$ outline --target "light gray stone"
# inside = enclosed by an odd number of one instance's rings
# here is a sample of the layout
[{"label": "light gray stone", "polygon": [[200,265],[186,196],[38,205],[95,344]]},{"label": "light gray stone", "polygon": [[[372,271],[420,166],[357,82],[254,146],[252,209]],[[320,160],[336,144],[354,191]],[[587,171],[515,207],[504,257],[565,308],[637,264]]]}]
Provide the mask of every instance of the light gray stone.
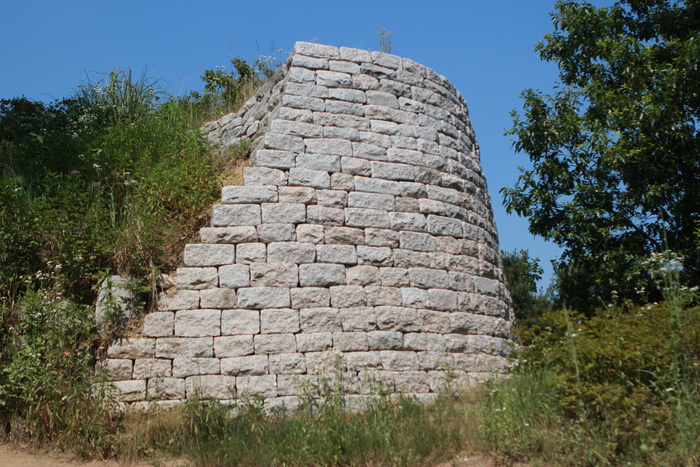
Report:
[{"label": "light gray stone", "polygon": [[304,243],[315,243],[313,244],[323,243],[324,239],[324,229],[323,225],[313,224],[301,224],[296,227],[296,237],[299,242]]},{"label": "light gray stone", "polygon": [[189,244],[185,245],[184,256],[184,262],[186,266],[194,267],[217,266],[235,262],[235,245],[223,244]]},{"label": "light gray stone", "polygon": [[404,346],[406,350],[440,352],[445,352],[446,348],[445,337],[441,334],[421,332],[419,333],[406,333],[404,336]]},{"label": "light gray stone", "polygon": [[279,203],[304,204],[312,204],[316,202],[316,193],[315,189],[308,187],[284,186],[286,187],[279,187]]},{"label": "light gray stone", "polygon": [[401,332],[389,331],[371,331],[367,333],[369,348],[371,350],[399,350],[403,349],[403,335]]},{"label": "light gray stone", "polygon": [[115,389],[119,401],[124,402],[130,402],[141,401],[146,398],[146,380],[132,380],[130,381],[116,381],[112,383]]},{"label": "light gray stone", "polygon": [[377,247],[358,245],[357,247],[358,263],[363,264],[377,266],[392,266],[393,262],[393,257],[391,248],[385,247]]},{"label": "light gray stone", "polygon": [[310,286],[327,287],[335,285],[343,285],[346,283],[345,270],[345,266],[338,264],[301,264],[299,267],[299,274],[300,286],[306,287]]},{"label": "light gray stone", "polygon": [[412,308],[397,306],[378,306],[374,308],[377,321],[377,329],[384,331],[416,332],[420,330],[417,311]]},{"label": "light gray stone", "polygon": [[303,374],[307,372],[306,363],[304,354],[300,353],[284,353],[286,354],[269,355],[269,363],[270,373],[275,375],[286,374]]},{"label": "light gray stone", "polygon": [[254,336],[255,353],[264,355],[286,353],[296,353],[296,339],[294,334],[269,334],[267,335],[258,335]]},{"label": "light gray stone", "polygon": [[270,224],[262,224],[257,227],[258,236],[261,242],[267,243],[278,242],[292,242],[296,240],[296,233],[294,224],[289,224],[274,223]]},{"label": "light gray stone", "polygon": [[277,395],[276,375],[263,375],[261,376],[240,376],[236,377],[236,386],[238,395],[242,397],[253,397],[270,398],[278,396]]},{"label": "light gray stone", "polygon": [[236,378],[232,376],[222,375],[198,375],[185,378],[186,390],[186,395],[187,399],[202,398],[206,398],[210,397],[215,399],[226,400],[233,399],[236,392]]},{"label": "light gray stone", "polygon": [[265,243],[243,243],[236,246],[237,255],[236,262],[243,264],[249,264],[263,262],[267,261],[267,249]]},{"label": "light gray stone", "polygon": [[139,358],[151,358],[156,356],[155,351],[155,345],[156,339],[146,338],[123,338],[112,343],[108,349],[107,356],[114,359],[128,358],[132,359]]},{"label": "light gray stone", "polygon": [[347,192],[339,190],[318,190],[317,195],[318,204],[322,206],[333,208],[337,208],[341,209],[347,206],[348,194]]},{"label": "light gray stone", "polygon": [[329,63],[329,69],[332,71],[336,71],[350,74],[351,76],[359,74],[360,70],[360,66],[358,64],[346,61],[340,61],[331,60]]},{"label": "light gray stone", "polygon": [[393,180],[412,181],[415,177],[413,166],[406,164],[401,164],[377,161],[371,161],[372,177],[382,179]]},{"label": "light gray stone", "polygon": [[179,289],[198,290],[209,288],[218,287],[219,282],[216,268],[212,267],[197,268],[191,267],[177,268],[177,281]]},{"label": "light gray stone", "polygon": [[345,208],[345,225],[353,227],[359,227],[363,228],[367,227],[380,228],[387,228],[391,227],[391,224],[387,210],[356,208]]},{"label": "light gray stone", "polygon": [[275,133],[268,131],[263,135],[263,144],[266,149],[273,149],[293,152],[294,153],[298,153],[303,152],[304,148],[303,138],[287,134]]},{"label": "light gray stone", "polygon": [[195,375],[216,374],[220,373],[219,358],[174,358],[172,361],[172,373],[174,377],[179,378]]},{"label": "light gray stone", "polygon": [[300,310],[300,324],[303,332],[338,332],[342,331],[342,327],[339,312],[336,308],[310,308]]},{"label": "light gray stone", "polygon": [[267,202],[277,202],[278,198],[277,186],[224,186],[222,189],[222,203],[227,204],[253,204]]},{"label": "light gray stone", "polygon": [[432,235],[425,233],[406,231],[402,231],[400,234],[400,245],[401,249],[420,251],[436,251],[437,248],[435,239]]},{"label": "light gray stone", "polygon": [[278,308],[286,308],[290,306],[290,302],[289,289],[285,287],[252,287],[248,288],[242,288],[238,290],[238,306],[242,308],[253,309]]},{"label": "light gray stone", "polygon": [[250,355],[246,356],[242,356],[226,358],[221,358],[221,373],[225,375],[237,376],[244,375],[265,375],[269,373],[269,357],[266,355]]},{"label": "light gray stone", "polygon": [[[427,223],[425,215],[414,212],[390,212],[391,228],[400,231],[414,231],[425,232],[427,229]],[[397,205],[399,201],[407,200],[404,198],[397,198]]]},{"label": "light gray stone", "polygon": [[401,194],[401,186],[398,181],[378,179],[358,176],[355,176],[355,186],[358,191],[370,192],[387,194],[397,196]]},{"label": "light gray stone", "polygon": [[163,293],[159,294],[158,303],[158,310],[171,310],[194,309],[199,308],[200,296],[200,290],[183,290],[171,289]]},{"label": "light gray stone", "polygon": [[340,171],[340,156],[334,155],[310,153],[308,154],[299,154],[296,158],[296,167],[306,169],[317,170],[329,172],[336,172]]},{"label": "light gray stone", "polygon": [[336,263],[350,265],[357,264],[358,258],[354,245],[337,245],[332,244],[328,245],[318,244],[316,247],[316,261],[320,263]]},{"label": "light gray stone", "polygon": [[428,230],[432,235],[449,236],[459,238],[463,237],[462,222],[456,219],[433,215],[428,215]]},{"label": "light gray stone", "polygon": [[289,185],[310,187],[315,188],[330,188],[330,175],[325,171],[302,168],[292,168],[289,172]]},{"label": "light gray stone", "polygon": [[365,230],[365,244],[369,246],[384,247],[397,248],[399,245],[399,233],[391,230],[369,228]]},{"label": "light gray stone", "polygon": [[146,337],[167,337],[173,335],[174,325],[174,313],[170,312],[153,312],[145,315],[144,320],[142,335]]},{"label": "light gray stone", "polygon": [[160,338],[156,340],[155,351],[155,357],[160,358],[195,357],[213,357],[213,337],[200,337],[196,338],[174,337],[172,338]]},{"label": "light gray stone", "polygon": [[328,350],[332,348],[332,332],[304,332],[296,335],[296,343],[298,352],[316,352]]},{"label": "light gray stone", "polygon": [[427,332],[445,334],[451,332],[450,313],[446,312],[427,310],[420,309],[422,310],[418,310],[419,320],[423,332]]},{"label": "light gray stone", "polygon": [[[252,335],[237,335],[233,336],[226,336],[216,337],[214,340],[214,355],[218,358],[242,356],[253,354],[254,350]],[[201,374],[199,373],[191,373],[194,374]]]},{"label": "light gray stone", "polygon": [[346,276],[347,284],[351,286],[358,286],[381,285],[381,281],[378,267],[367,265],[359,265],[346,269]]},{"label": "light gray stone", "polygon": [[408,269],[404,268],[390,267],[385,267],[380,269],[381,281],[381,285],[385,287],[407,287],[410,283],[408,273]]},{"label": "light gray stone", "polygon": [[[387,150],[385,147],[365,142],[353,142],[352,145],[354,158],[371,160],[384,161],[388,160],[387,154]],[[371,175],[371,172],[367,173],[363,172],[355,175]]]},{"label": "light gray stone", "polygon": [[403,300],[403,305],[407,307],[420,308],[428,308],[429,304],[428,294],[427,290],[423,289],[408,287],[401,287],[401,292]]},{"label": "light gray stone", "polygon": [[238,205],[217,205],[213,206],[211,222],[213,226],[231,226],[256,225],[261,223],[260,205],[254,204],[242,204]]},{"label": "light gray stone", "polygon": [[343,352],[348,352],[369,351],[369,346],[367,333],[363,332],[337,332],[333,334],[333,346],[334,348]]},{"label": "light gray stone", "polygon": [[297,264],[306,263],[311,263],[315,261],[316,252],[315,244],[310,243],[290,242],[275,242],[268,245],[268,262],[282,263],[284,262]]},{"label": "light gray stone", "polygon": [[350,88],[352,85],[352,79],[350,75],[346,73],[335,72],[331,71],[319,70],[316,73],[316,84],[320,86],[325,86],[331,88],[335,87]]},{"label": "light gray stone", "polygon": [[365,287],[365,293],[367,296],[367,304],[371,306],[399,306],[403,305],[401,290],[397,288],[376,286]]},{"label": "light gray stone", "polygon": [[203,309],[201,310],[186,310],[178,311],[175,315],[175,320],[174,324],[175,330],[175,336],[182,337],[195,337],[216,336],[220,335],[221,329],[221,310]]},{"label": "light gray stone", "polygon": [[328,244],[356,245],[360,245],[364,243],[364,234],[363,229],[347,227],[328,227],[325,232],[325,243]]},{"label": "light gray stone", "polygon": [[296,309],[307,308],[328,307],[330,304],[330,298],[329,289],[324,287],[305,287],[301,288],[290,288],[291,306]]},{"label": "light gray stone", "polygon": [[322,137],[323,131],[323,127],[315,124],[293,121],[274,119],[270,124],[269,130],[274,133],[284,134],[306,138],[315,138]]},{"label": "light gray stone", "polygon": [[[250,155],[250,161],[254,166],[275,168],[278,169],[288,169],[295,166],[295,153],[291,151],[267,149],[257,149]],[[266,199],[262,201],[252,199],[246,202],[264,202],[274,201],[277,199]],[[297,124],[297,122],[288,122],[290,123]]]},{"label": "light gray stone", "polygon": [[110,378],[114,381],[130,380],[132,377],[133,361],[130,359],[106,359],[98,362],[98,368],[106,371]]},{"label": "light gray stone", "polygon": [[368,90],[372,89],[376,90],[379,86],[379,80],[373,77],[366,74],[361,74],[357,75],[352,75],[353,87],[357,89]]},{"label": "light gray stone", "polygon": [[136,359],[134,362],[132,379],[144,379],[160,377],[172,377],[172,361],[169,359],[163,359],[150,358],[146,359]]},{"label": "light gray stone", "polygon": [[345,308],[339,310],[343,331],[348,332],[371,331],[376,329],[376,319],[374,309],[373,307],[356,307],[352,308]]},{"label": "light gray stone", "polygon": [[342,171],[349,174],[353,175],[366,176],[371,176],[371,169],[370,162],[364,158],[352,157],[341,157],[341,163]]},{"label": "light gray stone", "polygon": [[376,193],[352,192],[348,194],[348,206],[351,207],[373,209],[394,211],[395,206],[394,196]]},{"label": "light gray stone", "polygon": [[287,333],[294,333],[299,332],[299,311],[292,309],[269,309],[261,311],[261,333],[264,334]]},{"label": "light gray stone", "polygon": [[298,268],[296,264],[288,263],[256,263],[250,265],[251,286],[256,287],[296,287],[298,283]]},{"label": "light gray stone", "polygon": [[234,309],[230,310],[222,310],[222,335],[226,336],[242,334],[258,334],[260,331],[260,320],[259,311],[255,310],[239,309]]},{"label": "light gray stone", "polygon": [[243,174],[244,184],[247,186],[254,186],[275,185],[273,186],[287,185],[287,180],[285,172],[281,170],[265,167],[243,167]]},{"label": "light gray stone", "polygon": [[326,226],[339,225],[343,225],[345,217],[344,209],[338,209],[312,205],[307,207],[307,219],[309,223],[320,224]]},{"label": "light gray stone", "polygon": [[248,287],[250,283],[249,265],[245,264],[235,264],[222,266],[218,269],[219,280],[221,287],[230,288]]},{"label": "light gray stone", "polygon": [[258,241],[257,232],[255,226],[237,226],[233,227],[207,227],[200,229],[200,239],[202,243],[234,243],[254,242]]},{"label": "light gray stone", "polygon": [[185,379],[156,377],[148,380],[147,385],[147,398],[151,400],[176,400],[185,398]]},{"label": "light gray stone", "polygon": [[394,249],[394,266],[398,267],[407,268],[417,267],[420,268],[430,268],[431,264],[431,257],[430,253],[413,251],[413,250]]},{"label": "light gray stone", "polygon": [[458,311],[459,309],[458,297],[455,291],[444,289],[429,289],[428,292],[429,300],[429,304],[428,308],[444,311]]},{"label": "light gray stone", "polygon": [[421,268],[409,268],[409,275],[411,286],[422,288],[449,288],[449,277],[447,271],[441,270],[436,270]]},{"label": "light gray stone", "polygon": [[352,175],[338,172],[331,174],[331,188],[334,190],[338,190],[353,191],[355,188],[354,182],[354,178]]},{"label": "light gray stone", "polygon": [[270,223],[291,224],[296,224],[306,222],[306,204],[277,203],[261,204],[262,214],[262,222],[266,224]]},{"label": "light gray stone", "polygon": [[380,354],[383,369],[395,371],[418,370],[419,368],[419,361],[416,352],[410,351],[405,351],[399,352],[391,350],[382,350]]},{"label": "light gray stone", "polygon": [[311,84],[315,83],[315,72],[309,69],[300,67],[293,67],[288,71],[287,76],[288,80],[293,83],[298,83]]},{"label": "light gray stone", "polygon": [[367,306],[367,301],[363,287],[359,286],[335,286],[330,288],[330,296],[331,306],[338,308],[359,307]]}]

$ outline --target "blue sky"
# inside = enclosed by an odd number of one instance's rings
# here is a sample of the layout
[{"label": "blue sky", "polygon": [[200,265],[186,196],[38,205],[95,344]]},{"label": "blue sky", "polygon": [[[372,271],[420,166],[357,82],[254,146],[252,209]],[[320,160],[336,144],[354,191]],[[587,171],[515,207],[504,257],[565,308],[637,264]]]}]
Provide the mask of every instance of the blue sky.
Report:
[{"label": "blue sky", "polygon": [[553,29],[550,16],[555,0],[392,0],[224,1],[92,0],[88,1],[24,0],[2,0],[0,10],[0,99],[23,96],[31,99],[49,101],[69,96],[89,76],[93,82],[116,68],[132,70],[138,75],[145,69],[150,77],[159,79],[177,95],[204,88],[200,77],[206,69],[229,65],[229,60],[237,56],[252,62],[257,55],[272,55],[283,58],[296,42],[316,40],[324,44],[379,50],[378,30],[391,30],[392,53],[415,60],[446,76],[466,98],[481,153],[482,164],[489,186],[503,250],[525,249],[540,259],[546,275],[540,286],[546,286],[551,276],[550,260],[561,254],[557,247],[527,233],[527,220],[505,213],[499,189],[515,185],[519,166],[529,166],[526,154],[515,154],[504,131],[513,124],[509,112],[523,105],[518,95],[527,87],[549,92],[557,76],[556,65],[540,61],[532,47]]}]

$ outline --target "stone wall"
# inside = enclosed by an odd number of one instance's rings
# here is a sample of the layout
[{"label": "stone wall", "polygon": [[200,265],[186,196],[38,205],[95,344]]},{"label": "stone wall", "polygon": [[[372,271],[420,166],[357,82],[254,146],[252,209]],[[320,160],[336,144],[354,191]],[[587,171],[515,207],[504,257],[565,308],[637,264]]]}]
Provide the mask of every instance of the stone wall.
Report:
[{"label": "stone wall", "polygon": [[282,403],[293,406],[303,383],[313,384],[319,374],[342,366],[350,399],[366,393],[367,375],[381,379],[390,390],[429,398],[439,389],[447,363],[461,385],[506,370],[509,332],[513,318],[504,281],[495,225],[477,146],[462,96],[446,78],[415,62],[384,53],[298,42],[285,65],[239,112],[204,126],[211,143],[225,147],[246,138],[252,139],[251,167],[243,169],[244,185],[223,187],[221,204],[214,206],[210,226],[200,229],[200,243],[186,245],[183,266],[177,270],[177,286],[161,296],[160,311],[146,315],[141,337],[114,342],[103,364],[113,376],[125,402],[169,403],[191,397],[195,392],[225,400],[237,395],[263,396],[271,406]]}]

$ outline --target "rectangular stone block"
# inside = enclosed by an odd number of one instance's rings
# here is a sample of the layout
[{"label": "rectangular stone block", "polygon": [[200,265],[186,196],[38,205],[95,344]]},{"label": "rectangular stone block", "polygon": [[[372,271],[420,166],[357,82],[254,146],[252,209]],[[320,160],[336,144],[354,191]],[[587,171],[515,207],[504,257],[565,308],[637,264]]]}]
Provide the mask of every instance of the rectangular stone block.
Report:
[{"label": "rectangular stone block", "polygon": [[236,256],[237,254],[236,263],[249,264],[263,262],[267,262],[267,249],[265,243],[245,243],[236,245]]},{"label": "rectangular stone block", "polygon": [[408,269],[404,268],[389,267],[385,267],[380,269],[381,285],[385,287],[407,287],[410,283],[408,273]]},{"label": "rectangular stone block", "polygon": [[381,368],[381,359],[378,351],[370,351],[368,352],[353,352],[345,355],[348,369],[354,371],[361,371],[365,369],[377,369]]},{"label": "rectangular stone block", "polygon": [[199,310],[186,310],[178,311],[175,315],[175,336],[182,337],[195,337],[216,336],[220,335],[221,327],[221,311],[212,309],[203,309]]},{"label": "rectangular stone block", "polygon": [[314,188],[308,187],[286,186],[288,187],[279,187],[279,203],[304,204],[312,204],[316,202],[316,191]]},{"label": "rectangular stone block", "polygon": [[364,243],[364,234],[363,229],[347,227],[330,227],[325,230],[325,244],[332,244],[355,245],[360,245]]},{"label": "rectangular stone block", "polygon": [[287,353],[296,353],[296,339],[294,334],[268,334],[266,335],[258,335],[254,336],[255,353],[261,355]]},{"label": "rectangular stone block", "polygon": [[339,172],[331,174],[331,188],[334,190],[338,190],[351,191],[355,190],[354,179],[352,175]]},{"label": "rectangular stone block", "polygon": [[[335,71],[347,73],[351,75],[355,75],[359,74],[360,70],[360,66],[358,64],[346,61],[341,61],[329,60],[329,67],[331,71]],[[339,89],[331,88],[334,90],[341,90]]]},{"label": "rectangular stone block", "polygon": [[[270,122],[270,131],[275,133],[286,134],[294,136],[298,136],[304,138],[320,138],[323,134],[323,128],[322,126],[309,123],[303,123],[303,122],[275,119]],[[317,89],[321,90],[324,88],[318,88]]]},{"label": "rectangular stone block", "polygon": [[132,377],[133,361],[130,359],[106,359],[98,362],[97,369],[102,369],[107,372],[108,376],[114,381],[130,380]]},{"label": "rectangular stone block", "polygon": [[304,141],[306,148],[306,152],[312,154],[320,154],[342,156],[352,156],[352,146],[351,142],[343,139],[314,138],[312,139],[305,139]]},{"label": "rectangular stone block", "polygon": [[404,346],[406,350],[440,352],[445,352],[446,348],[446,340],[445,335],[433,333],[419,332],[421,333],[406,333],[404,336]]},{"label": "rectangular stone block", "polygon": [[230,226],[257,225],[261,223],[261,218],[260,205],[256,204],[241,204],[239,205],[217,205],[213,206],[211,222],[213,226]]},{"label": "rectangular stone block", "polygon": [[251,283],[252,287],[296,287],[298,284],[298,265],[290,263],[256,263],[250,265]]},{"label": "rectangular stone block", "polygon": [[394,135],[399,134],[399,127],[398,123],[381,120],[370,120],[370,127],[371,131],[377,133],[387,135]]},{"label": "rectangular stone block", "polygon": [[456,205],[460,205],[460,200],[459,191],[450,188],[446,188],[438,186],[432,185],[428,185],[427,188],[428,198]]},{"label": "rectangular stone block", "polygon": [[290,289],[291,304],[292,308],[300,309],[301,308],[329,307],[330,302],[329,288],[316,287],[305,287],[301,288],[294,288]]},{"label": "rectangular stone block", "polygon": [[421,198],[419,201],[419,209],[421,213],[429,214],[442,215],[444,216],[446,214],[445,203],[438,201],[429,199]]},{"label": "rectangular stone block", "polygon": [[221,373],[225,375],[237,376],[244,375],[265,375],[269,373],[269,361],[267,355],[252,355],[248,356],[244,356],[227,358],[221,358]]},{"label": "rectangular stone block", "polygon": [[410,351],[403,351],[399,352],[390,350],[384,350],[379,352],[382,363],[382,368],[385,370],[398,371],[417,370],[420,368],[417,353]]},{"label": "rectangular stone block", "polygon": [[236,335],[232,336],[226,336],[216,337],[214,340],[214,354],[217,358],[234,357],[249,355],[254,353],[253,335]]},{"label": "rectangular stone block", "polygon": [[412,268],[416,267],[421,268],[430,268],[431,264],[431,257],[430,253],[424,252],[419,252],[411,250],[396,249],[393,251],[394,259],[394,266],[404,268]]},{"label": "rectangular stone block", "polygon": [[340,171],[340,156],[335,155],[310,153],[308,154],[299,154],[296,158],[296,162],[295,167],[300,168],[321,171],[332,172],[336,172]]},{"label": "rectangular stone block", "polygon": [[378,193],[386,194],[395,196],[399,196],[401,193],[401,186],[397,181],[355,176],[355,186],[358,191]]},{"label": "rectangular stone block", "polygon": [[128,359],[145,358],[151,358],[156,356],[156,339],[146,338],[124,338],[117,340],[110,345],[107,350],[107,357],[115,359],[120,359],[124,358]]},{"label": "rectangular stone block", "polygon": [[262,376],[237,376],[236,381],[237,393],[239,397],[251,397],[272,398],[277,396],[277,390],[276,375],[264,375]]},{"label": "rectangular stone block", "polygon": [[325,351],[332,348],[332,332],[312,332],[310,333],[301,333],[296,335],[296,339],[297,351],[305,353],[308,352],[314,352]]},{"label": "rectangular stone block", "polygon": [[333,348],[345,352],[368,351],[369,347],[367,333],[363,332],[337,332],[333,334]]},{"label": "rectangular stone block", "polygon": [[359,227],[363,228],[367,227],[374,228],[390,228],[391,224],[389,216],[386,210],[355,208],[345,208],[345,225],[352,227]]},{"label": "rectangular stone block", "polygon": [[330,188],[330,176],[327,171],[307,169],[308,168],[292,168],[289,172],[289,185],[326,189]]},{"label": "rectangular stone block", "polygon": [[[427,225],[426,216],[422,214],[414,212],[390,212],[391,228],[400,231],[414,231],[425,232],[427,229]],[[399,198],[396,200],[404,200],[404,198]]]},{"label": "rectangular stone block", "polygon": [[401,332],[391,331],[371,331],[367,333],[369,348],[371,350],[399,350],[403,349],[403,335]]},{"label": "rectangular stone block", "polygon": [[304,148],[303,138],[290,135],[289,134],[275,133],[268,131],[263,135],[263,144],[265,149],[273,149],[287,151],[295,153],[303,152]]},{"label": "rectangular stone block", "polygon": [[175,400],[184,399],[186,394],[186,387],[184,379],[164,377],[150,378],[147,384],[147,398],[150,400]]},{"label": "rectangular stone block", "polygon": [[188,267],[177,269],[177,283],[179,289],[196,290],[218,287],[219,282],[218,278],[217,269],[213,267],[204,267],[200,268]]},{"label": "rectangular stone block", "polygon": [[346,279],[349,286],[367,286],[374,285],[378,286],[381,285],[379,270],[379,268],[375,266],[365,265],[360,265],[349,268],[346,268]]},{"label": "rectangular stone block", "polygon": [[284,171],[277,169],[265,167],[243,167],[243,177],[245,186],[251,186],[272,185],[276,186],[287,185],[287,178]]},{"label": "rectangular stone block", "polygon": [[[371,167],[369,162],[366,158],[348,157],[341,157],[341,163],[342,171],[349,174],[353,175],[366,176],[371,176]],[[381,150],[385,151],[385,149],[377,147],[377,150]]]},{"label": "rectangular stone block", "polygon": [[412,181],[416,178],[413,165],[376,161],[371,161],[372,177],[376,178],[389,180]]},{"label": "rectangular stone block", "polygon": [[299,332],[299,311],[292,309],[267,309],[261,311],[261,333],[264,334],[293,333]]},{"label": "rectangular stone block", "polygon": [[285,354],[269,355],[269,365],[270,373],[278,375],[281,374],[302,374],[307,372],[306,364],[304,354],[300,353],[287,353]]},{"label": "rectangular stone block", "polygon": [[346,191],[338,190],[318,190],[317,195],[318,204],[322,206],[339,209],[341,209],[347,206],[348,194]]},{"label": "rectangular stone block", "polygon": [[155,356],[158,358],[197,357],[213,357],[213,337],[200,337],[196,338],[175,337],[171,338],[157,338],[155,348]]},{"label": "rectangular stone block", "polygon": [[[353,157],[361,160],[364,159],[368,160],[387,161],[388,159],[386,147],[365,142],[352,142],[353,152]],[[352,174],[354,175],[371,176],[371,168],[368,164],[365,170],[365,168]]]},{"label": "rectangular stone block", "polygon": [[112,383],[115,388],[116,396],[117,400],[124,402],[132,402],[141,401],[146,398],[146,380],[131,380],[129,381],[116,381]]},{"label": "rectangular stone block", "polygon": [[248,287],[250,284],[250,280],[249,265],[245,264],[234,264],[222,266],[218,269],[218,281],[223,288],[235,288]]},{"label": "rectangular stone block", "polygon": [[190,376],[185,379],[186,389],[186,395],[187,399],[200,398],[213,398],[223,400],[227,400],[234,399],[236,394],[236,377],[225,375],[200,375],[198,376]]},{"label": "rectangular stone block", "polygon": [[[417,353],[419,360],[419,365],[421,370],[444,370],[446,365],[448,365],[454,369],[454,353],[445,352],[422,351]],[[444,381],[445,373],[441,371],[438,377]]]},{"label": "rectangular stone block", "polygon": [[313,263],[314,264],[301,264],[299,267],[299,283],[301,287],[327,287],[335,285],[346,285],[345,266],[338,264]]},{"label": "rectangular stone block", "polygon": [[395,388],[397,392],[400,392],[406,394],[422,394],[429,393],[431,390],[428,374],[424,371],[417,371],[405,370],[403,371],[397,372],[393,375]]},{"label": "rectangular stone block", "polygon": [[393,211],[395,208],[395,203],[394,196],[376,193],[352,192],[348,196],[348,207],[373,209]]},{"label": "rectangular stone block", "polygon": [[256,310],[236,309],[230,310],[222,310],[222,335],[257,334],[260,332],[260,312]]},{"label": "rectangular stone block", "polygon": [[[324,87],[312,84],[315,80],[315,73],[312,73],[312,78],[309,83],[300,84],[291,82],[287,83],[284,90],[285,94],[295,95],[325,99],[328,97],[328,89]],[[279,117],[284,120],[303,121],[296,118],[288,118],[281,111]],[[312,120],[303,120],[307,123]]]},{"label": "rectangular stone block", "polygon": [[365,293],[367,297],[367,304],[370,306],[399,306],[404,305],[400,288],[375,286],[365,287]]},{"label": "rectangular stone block", "polygon": [[309,223],[320,224],[326,226],[339,225],[343,225],[345,217],[344,209],[339,209],[310,205],[307,209],[307,220]]},{"label": "rectangular stone block", "polygon": [[200,290],[175,290],[171,289],[164,293],[159,294],[158,305],[158,310],[170,310],[195,309],[199,307],[200,297]]},{"label": "rectangular stone block", "polygon": [[257,226],[257,230],[260,241],[264,243],[283,242],[294,242],[296,239],[295,224],[274,223],[269,224],[262,224]]},{"label": "rectangular stone block", "polygon": [[330,294],[331,306],[338,308],[357,307],[365,306],[368,304],[363,287],[357,286],[335,286],[330,288]]},{"label": "rectangular stone block", "polygon": [[316,247],[316,261],[322,263],[335,263],[352,265],[353,264],[357,264],[358,258],[354,245],[333,245],[335,244],[328,245],[318,244]]},{"label": "rectangular stone block", "polygon": [[377,321],[377,329],[383,331],[415,332],[420,330],[417,311],[413,308],[396,306],[379,306],[374,308]]},{"label": "rectangular stone block", "polygon": [[[367,97],[364,91],[353,89],[332,88],[328,90],[329,94],[329,98],[337,100],[346,101],[356,103],[367,103]],[[337,62],[333,62],[337,67],[342,66],[348,67],[347,62]],[[359,66],[353,64],[352,68],[359,70]],[[336,72],[341,70],[332,70]]]},{"label": "rectangular stone block", "polygon": [[134,361],[133,374],[132,379],[145,379],[159,377],[168,377],[172,376],[172,360],[168,359],[161,359],[150,358],[146,359],[137,359]]},{"label": "rectangular stone block", "polygon": [[403,301],[403,306],[415,308],[429,308],[429,303],[428,292],[424,289],[408,287],[403,287],[399,290],[401,290]]},{"label": "rectangular stone block", "polygon": [[419,251],[436,251],[437,247],[435,238],[431,234],[419,232],[405,231],[400,231],[400,249]]},{"label": "rectangular stone block", "polygon": [[250,287],[238,289],[238,306],[242,308],[253,309],[276,308],[286,308],[290,306],[289,288],[285,287]]},{"label": "rectangular stone block", "polygon": [[235,245],[225,244],[186,244],[184,252],[184,262],[186,266],[194,267],[217,266],[227,264],[232,264],[235,260]]},{"label": "rectangular stone block", "polygon": [[359,245],[357,246],[358,264],[378,266],[391,266],[393,263],[393,253],[391,248],[385,247],[379,247]]},{"label": "rectangular stone block", "polygon": [[428,230],[432,235],[449,236],[457,238],[463,237],[462,224],[460,220],[451,218],[433,215],[428,215]]},{"label": "rectangular stone block", "polygon": [[338,332],[342,331],[342,326],[338,309],[334,308],[310,308],[300,310],[299,316],[300,320],[300,325],[303,332]]},{"label": "rectangular stone block", "polygon": [[237,226],[233,227],[205,227],[200,230],[200,239],[202,243],[235,243],[254,242],[258,241],[257,232],[255,226]]},{"label": "rectangular stone block", "polygon": [[313,121],[314,123],[326,126],[332,126],[344,128],[354,128],[362,131],[366,131],[370,129],[370,125],[366,118],[344,114],[336,114],[321,112],[313,112]]},{"label": "rectangular stone block", "polygon": [[339,310],[343,331],[347,332],[368,331],[376,330],[376,315],[373,307],[357,307],[353,308],[345,308]]},{"label": "rectangular stone block", "polygon": [[268,261],[274,263],[293,263],[297,264],[304,263],[314,263],[316,252],[315,244],[310,243],[288,242],[273,242],[268,245]]},{"label": "rectangular stone block", "polygon": [[422,288],[449,288],[449,277],[447,271],[418,268],[409,268],[409,275],[411,286]]},{"label": "rectangular stone block", "polygon": [[272,223],[285,224],[296,224],[306,222],[306,204],[276,203],[266,203],[261,205],[262,211],[262,222],[266,224]]},{"label": "rectangular stone block", "polygon": [[154,312],[144,315],[144,322],[142,334],[146,337],[163,337],[172,336],[173,334],[174,313],[170,312]]},{"label": "rectangular stone block", "polygon": [[278,198],[277,186],[224,186],[222,189],[222,204],[256,204],[267,202],[277,202]]},{"label": "rectangular stone block", "polygon": [[324,226],[317,224],[301,224],[296,227],[296,232],[297,240],[302,243],[311,243],[316,244],[324,242]]},{"label": "rectangular stone block", "polygon": [[369,228],[365,230],[365,244],[368,246],[383,247],[398,248],[399,244],[399,233],[388,229],[381,229]]},{"label": "rectangular stone block", "polygon": [[455,291],[444,289],[428,289],[428,298],[429,304],[428,308],[444,311],[459,311],[459,306],[457,293]]},{"label": "rectangular stone block", "polygon": [[[278,169],[288,169],[295,166],[295,153],[291,151],[268,149],[255,149],[250,156],[250,161],[254,166],[275,168]],[[258,201],[252,200],[249,202],[256,202]],[[272,202],[276,200],[268,200]],[[296,122],[288,122],[291,123],[298,123]]]},{"label": "rectangular stone block", "polygon": [[218,358],[188,358],[173,358],[172,363],[173,367],[172,371],[174,377],[179,378],[195,375],[218,374],[220,373],[220,366]]},{"label": "rectangular stone block", "polygon": [[346,73],[334,72],[335,71],[316,70],[316,85],[323,86],[330,88],[334,88],[339,87],[344,88],[348,88],[352,87],[352,79],[350,75]]}]

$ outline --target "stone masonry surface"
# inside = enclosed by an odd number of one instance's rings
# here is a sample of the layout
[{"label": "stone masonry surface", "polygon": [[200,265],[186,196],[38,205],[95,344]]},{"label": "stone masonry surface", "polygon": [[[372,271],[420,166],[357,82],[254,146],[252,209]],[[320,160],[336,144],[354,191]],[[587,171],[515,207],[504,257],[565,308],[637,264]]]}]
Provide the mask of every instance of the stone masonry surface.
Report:
[{"label": "stone masonry surface", "polygon": [[221,204],[214,207],[210,225],[200,230],[200,243],[187,245],[175,287],[162,293],[158,311],[146,315],[141,336],[113,342],[102,365],[112,376],[125,404],[171,404],[198,395],[227,400],[246,395],[263,397],[270,406],[293,406],[303,384],[313,383],[317,374],[343,368],[348,396],[358,398],[368,393],[367,380],[377,378],[390,390],[428,399],[441,389],[447,364],[463,386],[506,370],[512,315],[509,295],[505,285],[491,205],[465,100],[446,78],[413,61],[384,53],[298,42],[286,62],[241,110],[203,127],[212,145],[224,147],[251,139],[251,167],[243,169],[244,186],[223,187]]}]

